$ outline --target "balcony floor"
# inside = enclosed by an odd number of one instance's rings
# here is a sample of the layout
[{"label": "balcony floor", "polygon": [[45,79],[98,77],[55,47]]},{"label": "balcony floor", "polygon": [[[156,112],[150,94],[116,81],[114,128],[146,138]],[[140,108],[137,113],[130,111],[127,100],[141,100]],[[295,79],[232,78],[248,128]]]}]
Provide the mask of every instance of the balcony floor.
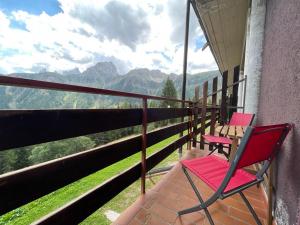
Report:
[{"label": "balcony floor", "polygon": [[[181,168],[180,163],[177,163],[170,172],[167,173],[152,189],[148,190],[146,194],[142,196],[131,206],[125,210],[113,224],[119,225],[123,225],[127,224],[132,225],[139,225],[143,224],[150,225],[193,225],[195,224],[200,225],[209,224],[204,212],[197,212],[184,215],[179,218],[176,214],[177,211],[194,206],[199,203]],[[252,216],[249,212],[241,198],[238,194],[222,200],[219,200],[208,208],[209,211],[216,225],[243,225],[256,224]],[[267,204],[261,187],[259,188],[254,186],[243,192],[251,203],[263,224],[266,224],[267,212]],[[204,200],[208,198],[212,194],[212,190],[201,181],[193,176],[192,176]],[[201,150],[191,150],[186,156],[186,158],[198,157],[204,154],[204,155],[208,152]]]}]

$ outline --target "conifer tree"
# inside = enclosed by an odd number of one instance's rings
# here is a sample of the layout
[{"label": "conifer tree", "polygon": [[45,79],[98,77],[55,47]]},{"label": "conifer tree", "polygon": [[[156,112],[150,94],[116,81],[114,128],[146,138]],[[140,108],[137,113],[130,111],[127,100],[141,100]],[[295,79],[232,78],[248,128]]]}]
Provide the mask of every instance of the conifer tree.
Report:
[{"label": "conifer tree", "polygon": [[[164,84],[164,86],[162,90],[162,97],[171,98],[177,98],[177,92],[174,84],[172,80],[168,78],[167,79]],[[177,102],[171,101],[166,100],[161,102],[161,107],[168,108],[173,108],[178,106]]]}]

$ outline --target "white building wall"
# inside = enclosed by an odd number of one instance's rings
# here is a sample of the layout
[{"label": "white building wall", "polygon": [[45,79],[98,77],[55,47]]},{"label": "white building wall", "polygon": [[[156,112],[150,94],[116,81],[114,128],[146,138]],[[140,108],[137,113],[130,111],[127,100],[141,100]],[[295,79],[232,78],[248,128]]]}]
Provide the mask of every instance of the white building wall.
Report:
[{"label": "white building wall", "polygon": [[246,93],[245,108],[245,112],[253,113],[257,113],[258,107],[258,101],[260,90],[260,84],[262,69],[262,60],[264,32],[265,19],[266,7],[266,0],[252,0],[251,11],[249,18],[249,29],[247,33],[245,59],[244,74],[247,75],[247,84]]}]

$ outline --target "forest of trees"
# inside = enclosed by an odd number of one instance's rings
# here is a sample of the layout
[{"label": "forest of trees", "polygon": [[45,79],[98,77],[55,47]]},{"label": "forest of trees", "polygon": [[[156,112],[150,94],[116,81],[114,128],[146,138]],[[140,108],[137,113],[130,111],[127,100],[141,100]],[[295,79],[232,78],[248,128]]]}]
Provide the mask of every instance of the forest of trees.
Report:
[{"label": "forest of trees", "polygon": [[[131,127],[95,134],[68,139],[31,146],[10,150],[4,151],[0,151],[0,174],[19,169],[32,165],[54,159],[86,150],[101,145],[105,144],[110,142],[130,135],[140,133],[140,126]],[[177,97],[177,92],[172,80],[168,79],[165,82],[161,92],[161,96],[175,98]],[[148,106],[153,108],[160,107],[164,108],[171,107],[178,107],[178,103],[171,101],[162,101],[159,103],[156,101],[151,101]],[[173,120],[163,121],[155,123],[149,124],[149,130],[175,122],[174,118]],[[119,104],[119,108],[135,108],[139,106],[126,102]]]}]

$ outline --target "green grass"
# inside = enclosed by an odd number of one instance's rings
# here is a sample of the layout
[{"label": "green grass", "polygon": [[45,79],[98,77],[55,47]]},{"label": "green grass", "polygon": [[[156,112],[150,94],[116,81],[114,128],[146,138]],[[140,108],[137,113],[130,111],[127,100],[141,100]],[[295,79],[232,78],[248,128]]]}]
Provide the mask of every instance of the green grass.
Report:
[{"label": "green grass", "polygon": [[[6,224],[21,225],[29,224],[44,216],[60,207],[103,182],[109,178],[116,175],[136,163],[140,161],[140,153],[138,153],[110,166],[60,189],[32,202],[8,213],[0,217],[0,225]],[[140,195],[140,181],[137,181],[118,195],[113,199],[90,216],[86,220],[81,223],[84,224],[110,224],[104,214],[105,211],[109,209],[120,213],[130,205]],[[147,153],[148,156],[166,146],[178,138],[178,134],[167,139],[148,148]],[[178,157],[174,152],[159,165],[166,165],[171,161],[176,161]],[[148,179],[146,185],[148,189],[153,185]],[[154,180],[159,179],[155,177]]]},{"label": "green grass", "polygon": [[[87,218],[80,224],[85,225],[91,225],[89,224],[95,225],[101,224],[107,225],[112,223],[106,218],[104,213],[108,210],[111,210],[120,213],[122,212],[132,204],[140,195],[140,180],[138,180],[131,185],[115,197],[110,201],[95,212]],[[177,152],[174,152],[159,164],[158,163],[157,167],[161,167],[170,165],[170,163],[178,161],[178,156]],[[149,189],[155,185],[161,178],[161,176],[156,176],[151,178],[151,182],[149,179],[146,180],[146,188]],[[152,181],[153,181],[155,182],[153,184]]]}]

